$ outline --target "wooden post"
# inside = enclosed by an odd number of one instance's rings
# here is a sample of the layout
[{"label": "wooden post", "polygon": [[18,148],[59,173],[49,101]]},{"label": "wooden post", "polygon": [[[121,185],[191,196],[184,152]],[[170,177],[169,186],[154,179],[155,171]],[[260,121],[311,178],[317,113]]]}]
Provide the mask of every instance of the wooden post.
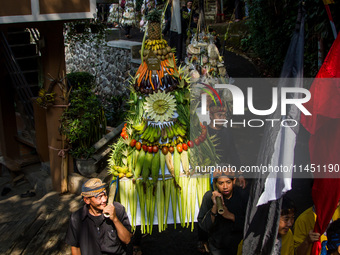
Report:
[{"label": "wooden post", "polygon": [[38,103],[33,102],[34,118],[35,123],[36,139],[36,148],[39,158],[41,162],[48,162],[49,160],[49,153],[47,149],[48,147],[48,138],[46,122],[46,109],[43,108],[37,104]]},{"label": "wooden post", "polygon": [[[42,50],[42,60],[44,83],[44,87],[47,91],[51,83],[51,79],[61,79],[66,73],[66,68],[64,50],[63,22],[58,21],[56,22],[43,22],[39,28],[41,37],[45,42],[45,46]],[[46,112],[46,122],[48,138],[48,142],[50,163],[52,183],[54,190],[62,193],[62,175],[65,173],[62,170],[62,161],[63,159],[60,152],[63,148],[62,138],[59,132],[60,118],[65,108],[53,107],[49,107]],[[65,103],[61,98],[62,92],[58,86],[54,86],[52,91],[56,93],[54,105],[64,105]]]}]

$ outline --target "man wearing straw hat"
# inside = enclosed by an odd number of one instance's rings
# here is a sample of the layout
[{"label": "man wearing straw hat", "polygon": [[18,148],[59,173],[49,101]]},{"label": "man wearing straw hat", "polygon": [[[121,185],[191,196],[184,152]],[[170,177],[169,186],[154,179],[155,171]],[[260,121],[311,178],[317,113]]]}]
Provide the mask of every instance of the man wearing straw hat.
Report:
[{"label": "man wearing straw hat", "polygon": [[106,185],[99,178],[91,178],[83,184],[81,194],[85,203],[85,205],[71,215],[68,230],[66,237],[66,243],[72,246],[71,247],[72,255],[77,255],[116,254],[126,254],[126,245],[130,243],[131,237],[131,226],[127,215],[124,206],[117,202],[107,205]]},{"label": "man wearing straw hat", "polygon": [[[213,180],[215,188],[215,191],[209,191],[204,195],[198,217],[198,223],[201,228],[208,233],[209,237],[208,241],[210,253],[214,255],[226,254],[231,255],[237,254],[238,245],[243,236],[243,230],[247,201],[244,191],[239,187],[235,186],[235,174],[231,168],[223,168],[213,173]],[[218,205],[218,198],[221,202],[220,208]]]}]

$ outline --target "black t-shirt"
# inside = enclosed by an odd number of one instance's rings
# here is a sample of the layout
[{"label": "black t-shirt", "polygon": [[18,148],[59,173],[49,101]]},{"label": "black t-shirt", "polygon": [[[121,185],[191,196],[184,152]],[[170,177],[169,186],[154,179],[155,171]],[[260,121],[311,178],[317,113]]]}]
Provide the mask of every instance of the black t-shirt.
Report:
[{"label": "black t-shirt", "polygon": [[247,196],[245,192],[238,187],[234,186],[232,198],[228,199],[224,199],[224,203],[228,210],[235,215],[235,222],[224,218],[223,216],[219,215],[216,216],[214,223],[212,223],[211,216],[211,208],[213,207],[212,196],[212,191],[206,192],[203,198],[200,210],[198,216],[198,223],[200,227],[204,230],[209,233],[209,245],[212,245],[215,249],[220,250],[229,250],[228,254],[236,255],[239,242],[243,239],[243,229],[244,225],[247,202]]},{"label": "black t-shirt", "polygon": [[[89,211],[86,205],[71,215],[65,242],[70,245],[76,247],[80,247],[81,253],[83,255],[91,255],[114,254],[119,254],[123,255],[126,254],[126,245],[122,243],[118,237],[114,223],[109,218],[105,218],[103,215],[97,216],[92,216]],[[128,231],[131,231],[131,226],[123,205],[117,202],[113,202],[116,210],[116,214],[121,223],[125,226]]]}]

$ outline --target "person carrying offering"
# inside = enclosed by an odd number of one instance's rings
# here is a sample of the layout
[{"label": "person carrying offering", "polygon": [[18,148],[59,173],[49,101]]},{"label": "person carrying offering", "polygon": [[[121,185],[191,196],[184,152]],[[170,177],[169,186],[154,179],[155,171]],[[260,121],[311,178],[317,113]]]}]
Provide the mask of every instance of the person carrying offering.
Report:
[{"label": "person carrying offering", "polygon": [[66,237],[66,243],[71,246],[72,255],[85,254],[91,255],[102,254],[126,254],[126,245],[130,243],[131,237],[131,226],[127,215],[124,206],[117,202],[109,205],[107,203],[106,185],[99,178],[92,178],[85,182],[82,187],[82,195],[85,205],[77,211],[73,213],[70,218],[69,226]]}]

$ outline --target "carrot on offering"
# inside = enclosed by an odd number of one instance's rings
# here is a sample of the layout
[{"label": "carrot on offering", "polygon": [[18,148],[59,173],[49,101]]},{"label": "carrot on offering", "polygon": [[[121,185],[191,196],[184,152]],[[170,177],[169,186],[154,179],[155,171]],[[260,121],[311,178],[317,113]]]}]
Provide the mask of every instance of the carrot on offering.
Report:
[{"label": "carrot on offering", "polygon": [[161,74],[161,78],[165,77],[164,76],[164,72],[163,65],[164,64],[162,60],[161,65],[161,70],[160,68]]},{"label": "carrot on offering", "polygon": [[159,79],[160,85],[162,86],[161,76],[160,71],[157,70],[157,74]]},{"label": "carrot on offering", "polygon": [[139,85],[142,80],[147,70],[147,67],[145,67],[142,72],[140,78],[139,80],[138,78],[139,83]]},{"label": "carrot on offering", "polygon": [[149,73],[148,69],[146,72],[145,82],[146,81],[147,81]]},{"label": "carrot on offering", "polygon": [[149,80],[153,90],[155,90],[154,86],[152,82],[152,71],[150,71],[149,78]]},{"label": "carrot on offering", "polygon": [[166,72],[170,75],[171,75],[171,74],[168,69],[168,68],[165,67]]}]

